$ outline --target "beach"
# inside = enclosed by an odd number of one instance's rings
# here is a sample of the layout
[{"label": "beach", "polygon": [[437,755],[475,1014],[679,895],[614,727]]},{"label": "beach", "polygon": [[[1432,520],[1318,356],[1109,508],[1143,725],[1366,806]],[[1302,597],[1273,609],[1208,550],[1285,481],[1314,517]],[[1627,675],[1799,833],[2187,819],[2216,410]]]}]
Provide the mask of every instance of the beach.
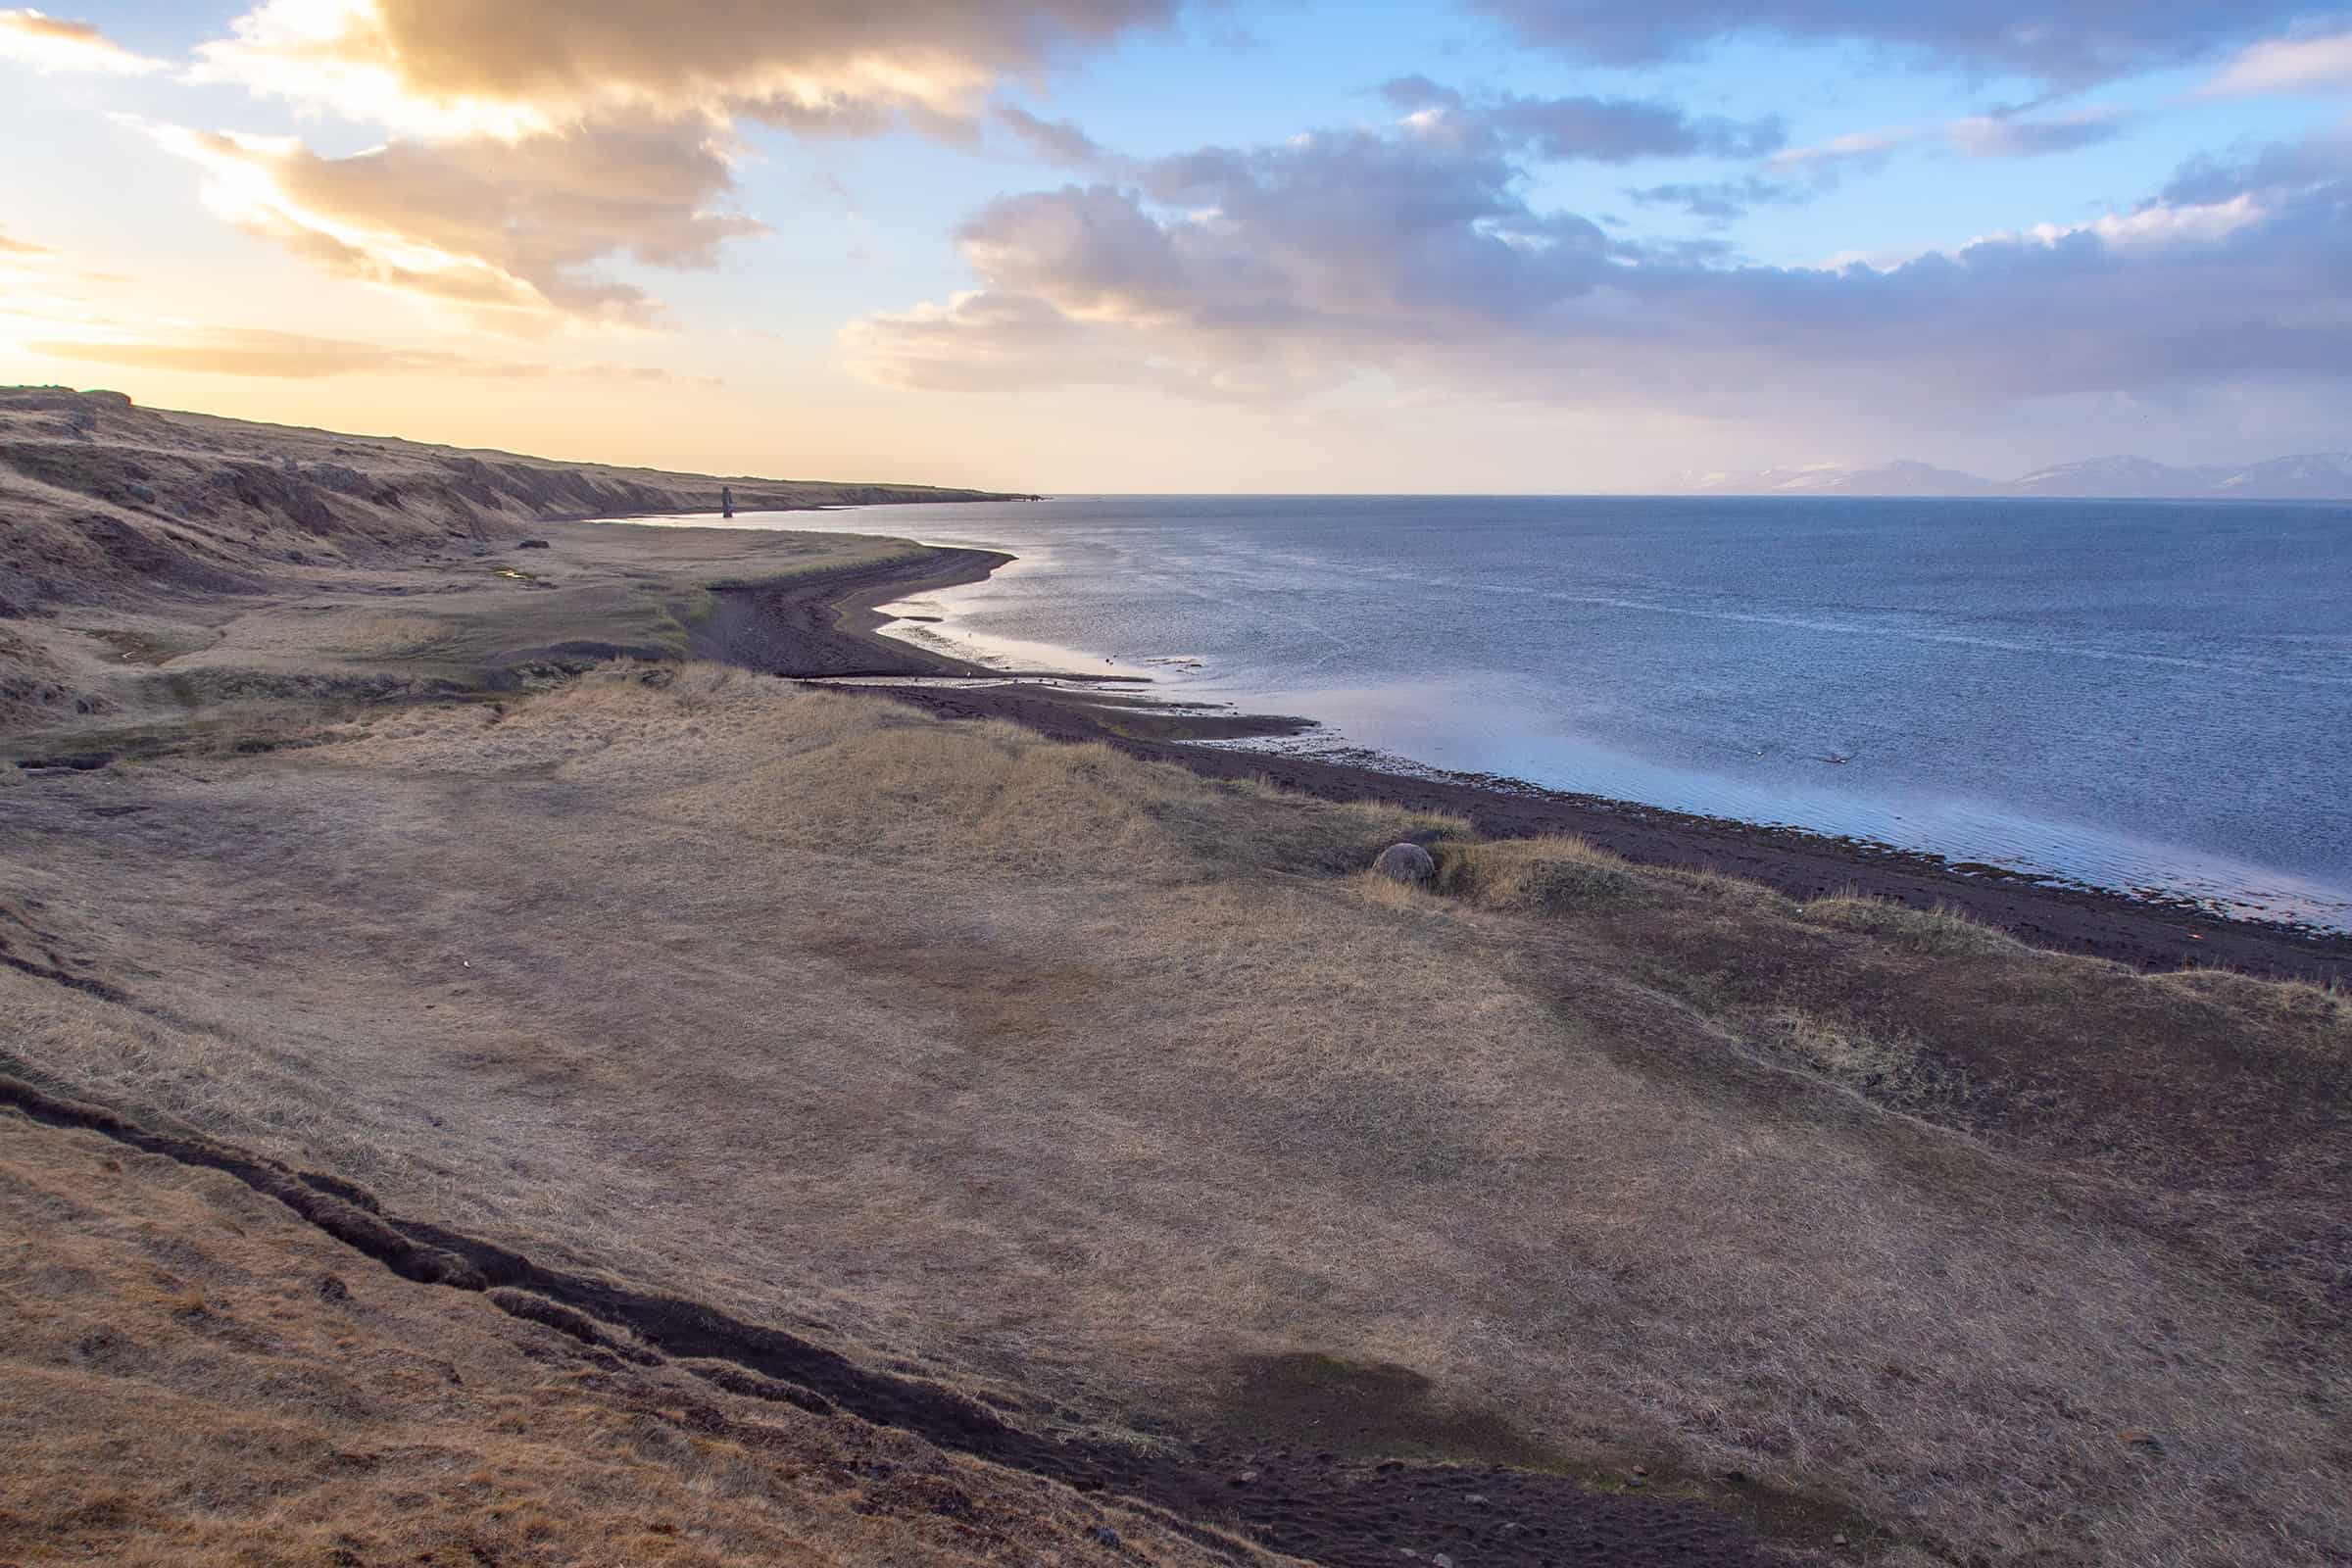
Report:
[{"label": "beach", "polygon": [[[35,455],[84,491],[13,483],[0,798],[0,1290],[18,1331],[0,1337],[0,1556],[132,1562],[657,1559],[985,1564],[1637,1565],[2333,1562],[2352,1546],[2342,1454],[2352,1020],[2326,940],[1973,876],[1771,829],[1235,748],[1301,720],[1166,701],[1117,668],[985,672],[888,633],[894,607],[1003,568],[1004,553],[911,543],[877,510],[821,515],[875,532],[624,526],[559,515],[594,473],[401,447],[337,490],[307,477],[331,435],[238,426],[225,453],[156,416]],[[1371,869],[1399,844],[1425,855],[1418,881]],[[673,474],[662,492],[686,514],[708,485]]]},{"label": "beach", "polygon": [[1641,863],[1709,870],[1750,878],[1799,900],[1848,890],[1921,908],[1953,907],[2041,946],[2157,969],[2205,964],[2326,981],[2352,974],[2352,937],[2213,914],[2118,893],[2039,885],[1985,865],[1972,874],[1933,855],[1510,783],[1409,774],[1277,752],[1211,749],[1200,742],[1300,733],[1310,725],[1292,715],[1239,713],[1153,702],[1150,686],[1119,685],[1117,698],[1084,671],[1035,671],[1053,679],[1016,679],[884,631],[896,618],[876,607],[974,581],[1009,559],[999,553],[950,548],[871,573],[821,575],[766,590],[735,589],[696,652],[764,673],[801,677],[962,678],[954,685],[874,685],[897,701],[944,717],[1006,719],[1065,741],[1103,741],[1142,759],[1172,761],[1210,777],[1261,779],[1330,800],[1374,800],[1461,814],[1496,837],[1571,832]]},{"label": "beach", "polygon": [[[2352,594],[2343,507],[2001,499],[1070,496],[1043,502],[893,513],[894,529],[926,542],[1015,555],[987,580],[906,600],[901,637],[962,660],[1149,675],[1159,699],[1318,719],[1314,731],[1250,747],[1438,777],[1481,779],[1895,847],[2025,881],[2130,892],[2229,917],[2352,930],[2352,848],[2335,806],[2352,719],[2339,603]],[[814,526],[857,528],[857,514],[827,514]]]}]

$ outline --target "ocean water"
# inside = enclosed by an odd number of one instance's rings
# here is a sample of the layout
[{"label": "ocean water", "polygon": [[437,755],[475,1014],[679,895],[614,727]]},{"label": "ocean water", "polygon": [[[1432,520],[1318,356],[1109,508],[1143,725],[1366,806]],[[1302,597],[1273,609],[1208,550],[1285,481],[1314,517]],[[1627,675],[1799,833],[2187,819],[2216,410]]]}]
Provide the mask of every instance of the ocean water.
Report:
[{"label": "ocean water", "polygon": [[2352,929],[2352,509],[2344,506],[1987,500],[1108,497],[736,519],[744,525],[820,526],[1004,548],[1021,559],[989,581],[907,605],[900,633],[1017,666],[1149,673],[1168,697],[1309,715],[1325,728],[1291,747],[1366,749],[1398,760],[1713,814],[1856,836],[2095,886],[2183,894],[2226,910]]}]

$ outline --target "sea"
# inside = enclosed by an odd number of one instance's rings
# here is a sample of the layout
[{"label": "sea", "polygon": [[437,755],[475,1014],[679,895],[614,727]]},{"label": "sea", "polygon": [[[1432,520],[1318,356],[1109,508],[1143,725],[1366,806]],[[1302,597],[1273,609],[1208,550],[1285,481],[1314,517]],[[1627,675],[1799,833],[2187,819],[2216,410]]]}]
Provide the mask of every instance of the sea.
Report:
[{"label": "sea", "polygon": [[895,634],[1006,667],[1147,675],[1165,698],[1318,719],[1307,736],[1250,744],[1335,755],[1410,771],[1457,772],[1865,840],[2069,883],[2198,902],[2217,912],[2352,931],[2352,506],[1956,499],[1096,496],[738,517],[735,525],[829,528],[1004,549],[1019,559],[987,581],[898,605]]}]

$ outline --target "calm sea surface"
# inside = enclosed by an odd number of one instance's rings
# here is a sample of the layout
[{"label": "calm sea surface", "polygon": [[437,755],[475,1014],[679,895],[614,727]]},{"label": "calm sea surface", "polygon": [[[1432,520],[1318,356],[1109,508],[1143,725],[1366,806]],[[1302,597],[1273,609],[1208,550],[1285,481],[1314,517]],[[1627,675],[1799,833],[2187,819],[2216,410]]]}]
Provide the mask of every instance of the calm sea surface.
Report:
[{"label": "calm sea surface", "polygon": [[1168,695],[1323,719],[1310,747],[1357,746],[1418,762],[1715,814],[1848,834],[2115,888],[2167,889],[2248,912],[2352,928],[2352,507],[2003,501],[1115,497],[736,519],[1000,546],[1022,559],[989,581],[900,608],[944,619],[900,630],[1010,662],[1151,673]]}]

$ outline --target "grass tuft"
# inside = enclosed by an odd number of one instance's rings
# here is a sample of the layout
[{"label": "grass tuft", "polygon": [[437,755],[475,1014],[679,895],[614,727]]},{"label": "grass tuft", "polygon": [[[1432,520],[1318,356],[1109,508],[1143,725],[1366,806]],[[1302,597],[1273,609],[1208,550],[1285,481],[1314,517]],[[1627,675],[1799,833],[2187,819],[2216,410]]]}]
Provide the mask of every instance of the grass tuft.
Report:
[{"label": "grass tuft", "polygon": [[1643,892],[1642,878],[1621,858],[1576,835],[1554,835],[1485,843],[1440,844],[1434,852],[1437,861],[1436,890],[1495,909],[1554,912],[1630,900]]},{"label": "grass tuft", "polygon": [[1876,936],[1908,949],[1944,956],[1998,954],[2021,955],[2032,951],[2004,932],[1952,908],[1917,909],[1888,901],[1844,894],[1813,901],[1798,911],[1803,919],[1815,924]]}]

